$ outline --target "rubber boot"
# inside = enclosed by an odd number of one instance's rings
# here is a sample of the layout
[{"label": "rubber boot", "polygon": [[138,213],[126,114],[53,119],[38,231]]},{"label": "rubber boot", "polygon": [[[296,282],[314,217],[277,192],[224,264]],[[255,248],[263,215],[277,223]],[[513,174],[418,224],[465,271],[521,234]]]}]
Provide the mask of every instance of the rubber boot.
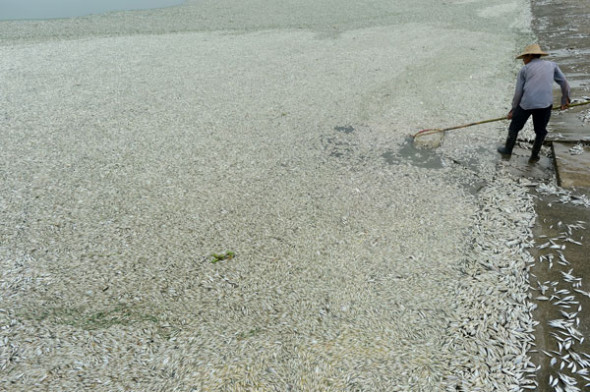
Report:
[{"label": "rubber boot", "polygon": [[506,140],[505,146],[503,147],[499,147],[497,150],[500,154],[505,155],[511,155],[515,144],[516,144],[517,137],[517,133],[509,132],[509,134]]},{"label": "rubber boot", "polygon": [[529,163],[533,163],[537,162],[541,159],[540,158],[539,154],[544,141],[545,137],[537,137],[534,142],[532,149],[531,156],[529,160]]}]

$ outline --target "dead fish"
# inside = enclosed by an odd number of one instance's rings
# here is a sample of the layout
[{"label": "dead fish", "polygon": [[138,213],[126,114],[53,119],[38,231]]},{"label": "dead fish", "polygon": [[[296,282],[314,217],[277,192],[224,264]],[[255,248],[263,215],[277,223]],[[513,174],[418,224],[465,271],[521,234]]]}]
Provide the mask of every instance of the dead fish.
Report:
[{"label": "dead fish", "polygon": [[572,295],[570,295],[554,303],[556,305],[558,305],[564,303],[574,303],[574,301],[577,305],[577,302],[573,300],[576,298]]},{"label": "dead fish", "polygon": [[559,378],[564,384],[569,385],[576,385],[577,383],[577,381],[573,378],[561,373],[558,373]]},{"label": "dead fish", "polygon": [[508,241],[504,244],[508,247],[512,247],[520,243],[521,241],[518,239],[514,239],[516,240]]},{"label": "dead fish", "polygon": [[566,238],[564,241],[575,244],[580,246],[584,245],[581,242],[577,241],[574,240],[570,238]]},{"label": "dead fish", "polygon": [[581,294],[590,298],[590,293],[579,289],[575,289],[573,290]]},{"label": "dead fish", "polygon": [[551,242],[547,242],[538,246],[538,249],[542,249],[541,250],[546,248],[550,246],[551,244],[552,246]]},{"label": "dead fish", "polygon": [[547,258],[546,256],[542,255],[540,256],[539,257],[539,262],[542,262],[546,260]]}]

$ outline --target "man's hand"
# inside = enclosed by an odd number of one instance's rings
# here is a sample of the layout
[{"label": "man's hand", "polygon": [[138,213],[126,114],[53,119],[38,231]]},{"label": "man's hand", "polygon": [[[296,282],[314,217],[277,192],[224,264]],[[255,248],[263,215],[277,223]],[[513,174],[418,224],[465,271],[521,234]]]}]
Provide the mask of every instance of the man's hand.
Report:
[{"label": "man's hand", "polygon": [[569,98],[567,98],[567,103],[565,105],[561,105],[561,110],[566,110],[569,106],[569,105],[571,102]]},{"label": "man's hand", "polygon": [[509,110],[511,111],[507,114],[506,118],[507,116],[507,119],[512,119],[513,115],[513,110]]}]

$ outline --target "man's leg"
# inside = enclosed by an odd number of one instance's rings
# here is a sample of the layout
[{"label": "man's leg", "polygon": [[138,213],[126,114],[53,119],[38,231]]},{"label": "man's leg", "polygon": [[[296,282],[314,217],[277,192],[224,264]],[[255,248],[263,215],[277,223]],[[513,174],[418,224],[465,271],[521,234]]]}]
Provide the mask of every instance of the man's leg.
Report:
[{"label": "man's leg", "polygon": [[509,128],[508,137],[507,137],[505,146],[498,148],[498,152],[504,155],[511,155],[514,146],[516,142],[519,131],[523,128],[530,115],[530,111],[524,110],[518,106],[514,109],[511,122]]},{"label": "man's leg", "polygon": [[538,109],[533,110],[532,112],[534,128],[536,136],[532,149],[531,158],[530,156],[529,162],[536,162],[540,159],[539,154],[544,141],[547,134],[546,128],[550,118],[551,114],[552,107],[550,105],[548,108]]}]

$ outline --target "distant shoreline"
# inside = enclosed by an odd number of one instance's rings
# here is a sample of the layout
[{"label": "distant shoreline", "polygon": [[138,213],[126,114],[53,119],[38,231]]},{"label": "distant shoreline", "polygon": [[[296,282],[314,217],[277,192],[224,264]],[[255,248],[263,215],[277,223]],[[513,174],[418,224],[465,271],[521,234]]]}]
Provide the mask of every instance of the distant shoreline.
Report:
[{"label": "distant shoreline", "polygon": [[149,1],[135,0],[125,0],[121,1],[113,0],[105,0],[98,2],[90,2],[79,1],[79,4],[72,4],[71,1],[64,4],[58,0],[49,1],[37,0],[22,0],[17,4],[13,4],[10,8],[6,4],[0,13],[0,21],[36,21],[85,17],[120,11],[131,11],[155,9],[177,6],[182,4],[187,0],[153,0]]}]

